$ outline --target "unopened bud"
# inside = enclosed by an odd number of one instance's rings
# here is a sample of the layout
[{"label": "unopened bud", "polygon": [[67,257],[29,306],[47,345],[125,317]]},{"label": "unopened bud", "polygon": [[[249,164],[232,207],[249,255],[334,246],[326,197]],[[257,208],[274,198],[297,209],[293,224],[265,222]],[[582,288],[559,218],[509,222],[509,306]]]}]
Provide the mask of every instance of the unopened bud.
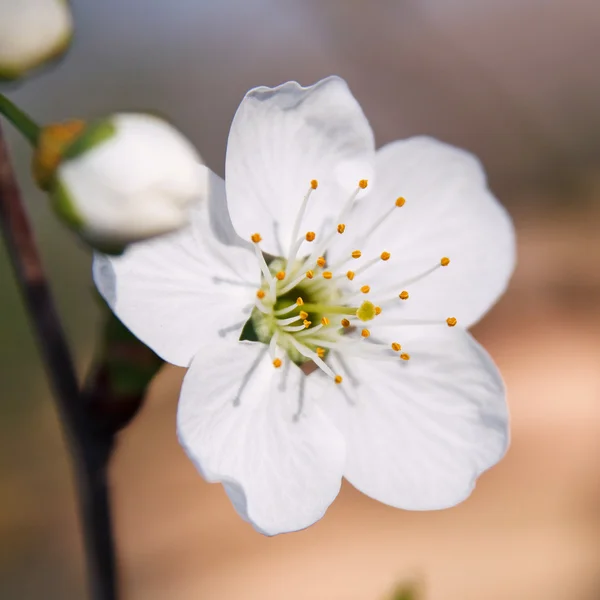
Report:
[{"label": "unopened bud", "polygon": [[56,213],[94,247],[104,252],[117,252],[130,243],[173,231],[189,223],[189,204],[206,196],[207,179],[201,165],[201,159],[189,141],[168,123],[156,117],[145,114],[119,114],[78,127],[75,122],[59,126],[50,126],[43,129],[34,159],[34,174],[39,185],[50,193]]},{"label": "unopened bud", "polygon": [[71,12],[67,0],[0,0],[0,79],[11,80],[18,79],[31,70],[61,55],[68,47],[72,38],[73,26]]}]

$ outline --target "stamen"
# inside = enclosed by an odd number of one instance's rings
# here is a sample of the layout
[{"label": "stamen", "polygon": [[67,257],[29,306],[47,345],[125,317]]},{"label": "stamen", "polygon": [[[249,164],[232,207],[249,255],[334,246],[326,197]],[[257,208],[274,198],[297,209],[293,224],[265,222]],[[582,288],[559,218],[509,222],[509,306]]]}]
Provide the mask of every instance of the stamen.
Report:
[{"label": "stamen", "polygon": [[335,383],[337,384],[341,384],[343,380],[342,376],[338,375],[336,375],[334,379]]},{"label": "stamen", "polygon": [[266,293],[261,289],[259,289],[256,293],[256,297],[262,300],[265,297]]},{"label": "stamen", "polygon": [[309,315],[308,313],[304,311],[300,311],[299,315],[301,319],[305,320],[306,319],[307,319]]},{"label": "stamen", "polygon": [[449,317],[451,318],[446,319],[446,322],[449,327],[453,327],[457,325],[457,319],[453,317]]},{"label": "stamen", "polygon": [[370,291],[370,286],[366,285],[363,285],[360,289],[361,292],[365,294],[369,293]]},{"label": "stamen", "polygon": [[364,338],[368,338],[370,335],[370,331],[367,329],[363,329],[361,332],[361,336]]},{"label": "stamen", "polygon": [[[275,332],[270,341],[269,348],[269,352],[274,364],[275,364],[275,359],[277,359],[276,352],[277,348],[277,344],[279,337],[279,331],[275,331]],[[280,362],[279,366],[281,366],[281,361],[278,362]]]},{"label": "stamen", "polygon": [[326,261],[325,257],[321,256],[317,259],[317,261],[316,262],[318,266],[322,268],[326,265]]},{"label": "stamen", "polygon": [[322,325],[325,326],[329,325],[330,324],[330,320],[326,317],[323,317],[321,320]]},{"label": "stamen", "polygon": [[317,355],[319,358],[323,358],[325,355],[325,349],[321,347],[317,347],[316,350]]},{"label": "stamen", "polygon": [[280,316],[290,312],[297,308],[298,304],[297,302],[294,303],[281,309],[275,311],[272,313],[276,316]]},{"label": "stamen", "polygon": [[290,282],[287,283],[284,287],[279,290],[279,294],[282,295],[293,289],[295,287],[302,281],[304,280],[307,275],[306,273],[303,273],[297,277]]},{"label": "stamen", "polygon": [[341,223],[337,225],[337,231],[339,234],[343,234],[345,230],[346,226],[345,224]]},{"label": "stamen", "polygon": [[282,363],[281,359],[277,358],[275,358],[272,362],[273,366],[276,368],[280,368],[282,364]]},{"label": "stamen", "polygon": [[255,233],[251,235],[251,241],[256,244],[257,244],[262,241],[262,238],[260,234],[259,233]]},{"label": "stamen", "polygon": [[[304,331],[302,331],[298,332],[295,337],[297,338],[311,336],[318,331],[323,328],[323,324],[319,324],[314,327],[310,328],[307,327]],[[307,321],[310,326],[311,322]]]},{"label": "stamen", "polygon": [[312,270],[308,270],[305,274],[308,279],[313,279],[314,276],[314,272]]},{"label": "stamen", "polygon": [[259,299],[256,299],[254,304],[257,309],[264,314],[271,314],[271,309],[266,307]]},{"label": "stamen", "polygon": [[402,300],[407,300],[409,297],[409,293],[405,290],[399,294],[399,298]]},{"label": "stamen", "polygon": [[406,353],[402,353],[401,355],[400,353],[400,358],[405,361],[408,361],[410,359],[410,355]]},{"label": "stamen", "polygon": [[357,259],[361,257],[362,255],[361,251],[360,250],[356,250],[351,253],[351,257],[354,259]]},{"label": "stamen", "polygon": [[350,321],[347,319],[345,318],[341,320],[341,325],[345,328],[346,328],[350,327]]},{"label": "stamen", "polygon": [[385,251],[383,252],[382,252],[380,256],[381,260],[386,261],[391,257],[391,254],[389,252]]},{"label": "stamen", "polygon": [[450,259],[447,257],[443,257],[440,261],[440,265],[444,267],[449,265],[450,263]]},{"label": "stamen", "polygon": [[322,273],[322,276],[326,279],[330,280],[333,276],[332,272],[330,271],[326,271]]},{"label": "stamen", "polygon": [[311,231],[310,231],[306,233],[305,238],[307,242],[311,242],[315,240],[316,236],[316,233]]},{"label": "stamen", "polygon": [[284,327],[301,319],[302,318],[299,314],[295,316],[284,319],[276,319],[275,323],[279,326]]},{"label": "stamen", "polygon": [[395,206],[398,207],[403,207],[406,201],[404,197],[398,197],[395,202]]},{"label": "stamen", "polygon": [[346,272],[346,277],[351,281],[353,280],[355,276],[355,272],[354,272],[350,270]]},{"label": "stamen", "polygon": [[364,179],[361,179],[358,184],[361,189],[365,189],[368,185],[368,180]]},{"label": "stamen", "polygon": [[304,324],[297,326],[286,326],[281,328],[282,331],[289,333],[295,333],[300,332],[305,330],[306,328]]},{"label": "stamen", "polygon": [[296,304],[299,305],[299,306],[304,304],[304,302],[302,298],[303,297],[298,297],[296,301]]},{"label": "stamen", "polygon": [[293,336],[288,336],[290,341],[299,353],[307,358],[312,359],[314,363],[318,366],[328,375],[333,378],[335,378],[335,375],[328,365],[314,352],[302,344],[297,341]]},{"label": "stamen", "polygon": [[396,342],[393,342],[391,345],[392,350],[396,352],[399,352],[402,348],[400,344]]},{"label": "stamen", "polygon": [[318,186],[318,181],[313,179],[310,183],[310,186],[303,199],[295,220],[290,239],[291,239],[291,245],[289,249],[287,264],[289,265],[293,263],[297,253],[298,249],[294,249],[296,239],[298,238],[300,226],[305,213],[308,201],[312,193]]},{"label": "stamen", "polygon": [[306,319],[303,322],[303,324],[305,328],[309,328],[312,323],[312,322]]},{"label": "stamen", "polygon": [[273,279],[270,271],[267,265],[261,250],[258,245],[258,241],[261,239],[259,234],[253,234],[252,238],[254,242],[255,236],[257,236],[257,240],[254,244],[255,253],[261,269],[263,275],[265,279],[269,282]]},{"label": "stamen", "polygon": [[286,275],[285,271],[278,271],[276,275],[277,280],[282,281],[284,280]]},{"label": "stamen", "polygon": [[377,316],[381,314],[382,310],[383,309],[379,306],[376,306],[375,309],[375,315]]}]

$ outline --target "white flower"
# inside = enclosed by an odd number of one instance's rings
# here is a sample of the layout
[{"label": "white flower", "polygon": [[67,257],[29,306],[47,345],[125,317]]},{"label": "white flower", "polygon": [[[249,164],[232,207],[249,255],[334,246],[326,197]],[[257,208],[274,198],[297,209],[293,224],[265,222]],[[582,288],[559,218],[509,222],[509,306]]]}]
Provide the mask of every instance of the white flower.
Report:
[{"label": "white flower", "polygon": [[189,204],[205,194],[206,175],[199,165],[200,158],[191,144],[185,137],[165,121],[147,114],[118,114],[90,126],[69,147],[53,175],[53,194],[56,208],[82,236],[95,245],[106,246],[125,244],[173,231],[189,222]]},{"label": "white flower", "polygon": [[0,78],[12,79],[19,77],[27,71],[62,53],[66,48],[71,40],[73,24],[69,5],[66,0],[0,0]]},{"label": "white flower", "polygon": [[[464,329],[479,319],[504,291],[514,266],[514,232],[508,216],[488,190],[480,163],[470,154],[426,137],[391,143],[375,153],[372,132],[360,108],[343,81],[333,76],[305,89],[292,81],[273,89],[261,87],[247,93],[233,121],[227,148],[226,182],[211,173],[209,203],[195,208],[191,226],[181,233],[133,246],[121,258],[96,257],[94,268],[95,283],[121,320],[166,361],[190,368],[183,383],[178,414],[179,439],[206,480],[222,482],[237,511],[259,531],[270,534],[302,529],[320,518],[339,491],[342,475],[367,495],[395,507],[418,510],[447,508],[467,498],[478,476],[502,457],[508,445],[508,419],[503,383],[490,357]],[[459,326],[447,327],[449,317],[458,318]]]}]

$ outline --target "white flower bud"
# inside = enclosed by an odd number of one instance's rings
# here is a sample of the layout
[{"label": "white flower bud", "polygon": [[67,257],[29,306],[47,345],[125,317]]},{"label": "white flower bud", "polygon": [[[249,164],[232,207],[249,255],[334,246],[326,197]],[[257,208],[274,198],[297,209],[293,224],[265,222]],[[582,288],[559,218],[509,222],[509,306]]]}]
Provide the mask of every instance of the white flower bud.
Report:
[{"label": "white flower bud", "polygon": [[73,26],[71,13],[67,0],[0,0],[0,79],[17,79],[29,70],[61,54],[68,46],[72,36]]},{"label": "white flower bud", "polygon": [[201,159],[190,142],[167,122],[147,114],[119,114],[87,126],[81,135],[66,149],[56,170],[51,193],[56,211],[92,245],[100,249],[113,248],[175,230],[187,224],[190,203],[203,197],[207,183],[201,166]]}]

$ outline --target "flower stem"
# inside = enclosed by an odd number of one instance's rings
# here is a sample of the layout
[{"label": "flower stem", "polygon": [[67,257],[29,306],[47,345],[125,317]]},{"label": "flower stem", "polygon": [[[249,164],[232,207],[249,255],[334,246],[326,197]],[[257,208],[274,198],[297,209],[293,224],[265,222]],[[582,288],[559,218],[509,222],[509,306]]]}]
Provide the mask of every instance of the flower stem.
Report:
[{"label": "flower stem", "polygon": [[40,130],[40,126],[3,94],[0,94],[0,114],[4,115],[23,136],[29,141],[31,145],[35,147],[38,141]]},{"label": "flower stem", "polygon": [[51,385],[75,466],[80,513],[82,521],[92,600],[117,600],[115,559],[107,481],[107,467],[114,441],[113,432],[97,424],[90,416],[83,398],[66,340],[45,275],[30,223],[24,207],[0,127],[0,227],[4,235],[12,267],[33,327]]}]

